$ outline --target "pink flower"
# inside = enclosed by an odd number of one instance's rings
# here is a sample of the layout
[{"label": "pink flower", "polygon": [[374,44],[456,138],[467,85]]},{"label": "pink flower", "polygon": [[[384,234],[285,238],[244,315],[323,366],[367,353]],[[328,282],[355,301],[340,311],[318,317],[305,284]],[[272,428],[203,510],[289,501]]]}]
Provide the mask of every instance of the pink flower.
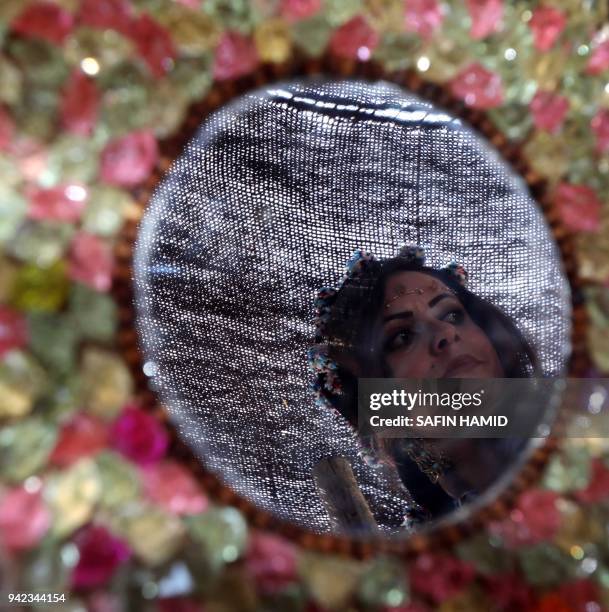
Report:
[{"label": "pink flower", "polygon": [[86,599],[87,612],[119,612],[124,608],[121,597],[117,592],[112,593],[107,590],[98,590],[89,593]]},{"label": "pink flower", "polygon": [[209,503],[207,498],[190,472],[177,462],[168,460],[160,463],[144,466],[142,470],[142,477],[146,494],[152,500],[166,509],[170,513],[179,515],[200,513],[207,509]]},{"label": "pink flower", "polygon": [[40,220],[54,220],[70,222],[78,221],[86,205],[88,195],[86,190],[83,186],[75,184],[66,184],[47,189],[36,186],[29,186],[25,191],[29,202],[28,215],[31,219]]},{"label": "pink flower", "polygon": [[591,121],[591,128],[596,138],[596,148],[597,152],[603,153],[609,150],[609,109],[600,109]]},{"label": "pink flower", "polygon": [[84,232],[79,232],[74,238],[72,242],[69,257],[69,267],[68,272],[71,279],[87,285],[100,292],[108,291],[111,287],[112,277],[113,257],[110,247],[98,237]]},{"label": "pink flower", "polygon": [[162,424],[152,415],[132,405],[128,405],[124,408],[111,427],[110,439],[112,447],[133,461],[141,465],[147,465],[160,460],[165,455],[169,442],[169,438]]},{"label": "pink flower", "polygon": [[565,14],[558,9],[550,6],[539,6],[533,10],[532,16],[529,22],[529,26],[532,32],[534,41],[534,46],[540,51],[548,51],[554,44],[565,28],[567,21]]},{"label": "pink flower", "polygon": [[595,191],[589,187],[582,185],[571,184],[566,182],[561,182],[558,186],[555,192],[555,201],[563,221],[568,228],[574,231],[589,232],[593,232],[598,231],[600,224],[600,214],[602,205]]},{"label": "pink flower", "polygon": [[62,425],[57,442],[48,461],[55,465],[65,467],[86,456],[92,455],[105,448],[108,442],[107,426],[99,417],[83,412],[77,412],[70,420]]},{"label": "pink flower", "polygon": [[605,71],[609,66],[609,40],[606,40],[598,45],[593,51],[588,61],[585,72],[591,75],[597,75]]},{"label": "pink flower", "polygon": [[540,130],[544,130],[553,133],[558,132],[564,120],[566,114],[569,108],[569,103],[568,98],[551,92],[537,91],[531,102],[529,107],[532,114],[535,126]]},{"label": "pink flower", "polygon": [[489,532],[501,538],[508,547],[515,548],[527,545],[533,545],[551,539],[561,526],[561,516],[556,503],[559,498],[558,494],[553,491],[537,489],[531,489],[521,494],[515,509],[510,513],[510,517],[500,521],[496,521],[489,524]]},{"label": "pink flower", "polygon": [[61,45],[65,39],[70,33],[73,27],[73,18],[70,12],[62,8],[54,2],[49,2],[41,0],[28,5],[23,9],[13,21],[11,25],[13,31],[18,34],[28,37],[36,37],[44,39],[56,45]]},{"label": "pink flower", "polygon": [[575,492],[575,496],[581,503],[596,503],[609,498],[609,468],[604,464],[602,460],[595,457],[592,461],[592,472],[590,482],[586,487]]},{"label": "pink flower", "polygon": [[444,17],[440,3],[436,0],[407,0],[405,7],[405,30],[417,32],[422,38],[429,39],[436,29],[440,27]]},{"label": "pink flower", "polygon": [[101,178],[108,183],[125,187],[134,187],[146,179],[152,171],[158,160],[158,147],[156,139],[151,131],[145,130],[131,133],[108,143],[101,154]]},{"label": "pink flower", "polygon": [[489,576],[485,580],[488,592],[492,594],[494,606],[493,610],[497,612],[510,612],[513,610],[530,610],[535,602],[535,596],[533,590],[517,572],[506,573]]},{"label": "pink flower", "polygon": [[38,181],[43,172],[47,169],[48,153],[42,144],[32,138],[21,136],[14,140],[10,147],[10,152],[13,157],[24,180],[34,182]]},{"label": "pink flower", "polygon": [[305,19],[310,17],[317,13],[321,8],[321,0],[281,0],[281,6],[280,8],[282,16],[287,20],[293,22]]},{"label": "pink flower", "polygon": [[71,574],[71,586],[75,589],[85,589],[103,586],[109,582],[117,568],[128,560],[131,555],[131,550],[122,540],[112,535],[104,526],[89,524],[78,531],[75,535],[74,540],[79,552],[79,559]]},{"label": "pink flower", "polygon": [[68,131],[85,136],[89,135],[92,131],[97,118],[99,103],[99,95],[94,82],[78,69],[72,73],[66,87],[62,91],[60,110],[60,116],[63,127]]},{"label": "pink flower", "polygon": [[153,75],[158,78],[164,75],[172,66],[177,53],[169,32],[156,21],[146,14],[142,14],[135,20],[131,23],[129,35],[136,45],[140,56],[144,59]]},{"label": "pink flower", "polygon": [[45,535],[51,523],[51,516],[43,501],[40,489],[34,492],[27,491],[22,485],[5,491],[0,497],[0,539],[8,551],[16,552],[29,549],[35,546]]},{"label": "pink flower", "polygon": [[333,53],[339,56],[349,58],[356,58],[362,61],[368,60],[379,41],[379,35],[367,22],[362,15],[354,17],[335,30],[330,41],[330,48]]},{"label": "pink flower", "polygon": [[463,100],[469,106],[480,109],[494,108],[502,104],[503,98],[503,93],[501,79],[499,75],[485,68],[477,62],[475,62],[464,69],[453,79],[451,88],[454,95]]},{"label": "pink flower", "polygon": [[286,540],[272,534],[254,531],[251,536],[245,558],[245,566],[247,571],[253,579],[261,593],[268,594],[276,593],[286,586],[297,580],[297,571],[296,554],[294,546]]},{"label": "pink flower", "polygon": [[495,32],[500,28],[503,17],[503,4],[502,0],[467,0],[467,7],[471,20],[470,36],[474,39],[482,39]]},{"label": "pink flower", "polygon": [[413,588],[421,594],[429,596],[435,603],[439,603],[457,595],[467,587],[475,578],[475,570],[472,564],[466,562],[444,553],[424,553],[418,556],[410,568],[410,581]]},{"label": "pink flower", "polygon": [[132,8],[128,0],[81,0],[81,4],[78,19],[80,24],[86,26],[94,28],[115,30],[125,35],[129,35],[133,14]]},{"label": "pink flower", "polygon": [[237,78],[245,75],[253,71],[259,62],[258,54],[254,43],[251,38],[243,35],[238,32],[233,31],[224,33],[216,48],[213,71],[214,78],[218,80],[224,80]]},{"label": "pink flower", "polygon": [[8,150],[12,142],[15,131],[15,124],[10,114],[0,105],[0,150]]},{"label": "pink flower", "polygon": [[28,343],[28,331],[25,317],[18,311],[4,305],[0,305],[0,358],[11,350],[23,348]]}]

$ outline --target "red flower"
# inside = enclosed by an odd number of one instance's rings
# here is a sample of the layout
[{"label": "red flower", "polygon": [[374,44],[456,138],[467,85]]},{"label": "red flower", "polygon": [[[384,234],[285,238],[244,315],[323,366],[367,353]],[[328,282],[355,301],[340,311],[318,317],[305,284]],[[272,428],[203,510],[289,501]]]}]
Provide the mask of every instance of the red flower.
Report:
[{"label": "red flower", "polygon": [[191,598],[185,597],[171,597],[167,598],[162,598],[158,600],[157,609],[158,612],[205,612],[205,606],[199,602]]},{"label": "red flower", "polygon": [[503,99],[503,95],[501,79],[499,75],[488,70],[479,63],[475,62],[463,70],[453,79],[451,88],[454,95],[463,100],[467,105],[475,108],[484,109],[492,108],[501,105]]},{"label": "red flower", "polygon": [[437,0],[407,0],[405,8],[405,30],[417,32],[422,38],[429,39],[432,35],[440,26],[444,17],[441,6]]},{"label": "red flower", "polygon": [[492,596],[494,605],[493,609],[497,612],[510,612],[513,610],[530,610],[535,602],[535,595],[533,590],[523,579],[519,574],[513,572],[488,576],[486,579],[487,589]]},{"label": "red flower", "polygon": [[592,472],[590,482],[585,488],[581,489],[575,493],[576,498],[583,503],[594,503],[602,501],[609,497],[609,468],[604,464],[602,460],[595,457],[592,461]]},{"label": "red flower", "polygon": [[587,64],[585,72],[592,75],[597,75],[605,71],[609,66],[609,40],[606,40],[598,45],[593,51]]},{"label": "red flower", "polygon": [[71,586],[75,589],[82,589],[98,587],[107,584],[118,567],[129,559],[131,555],[131,550],[122,540],[112,535],[104,526],[91,524],[84,527],[75,534],[74,540],[79,552],[79,561],[72,571],[71,580]]},{"label": "red flower", "polygon": [[287,541],[275,535],[254,531],[250,538],[245,558],[245,567],[254,580],[257,586],[262,593],[268,594],[277,592],[287,585],[297,580],[297,568],[295,547]]},{"label": "red flower", "polygon": [[125,35],[129,34],[132,21],[133,13],[131,6],[128,0],[82,0],[78,18],[80,24],[94,28],[115,30]]},{"label": "red flower", "polygon": [[35,186],[28,187],[25,191],[29,201],[28,215],[31,219],[42,220],[46,219],[73,222],[78,221],[86,205],[87,197],[87,190],[79,184],[66,184],[46,189]]},{"label": "red flower", "polygon": [[132,405],[128,405],[124,408],[111,427],[110,437],[112,447],[133,461],[141,465],[151,464],[161,459],[165,455],[169,441],[167,433],[160,422],[152,415]]},{"label": "red flower", "polygon": [[561,517],[556,502],[559,498],[558,494],[552,491],[537,489],[532,489],[523,493],[519,498],[516,508],[511,512],[510,517],[502,521],[496,521],[489,524],[489,531],[503,540],[508,547],[514,548],[526,545],[533,545],[551,539],[557,532],[561,524]]},{"label": "red flower", "polygon": [[573,612],[570,606],[569,607],[557,593],[549,593],[542,596],[538,603],[532,610],[532,612]]},{"label": "red flower", "polygon": [[10,114],[0,105],[0,150],[7,150],[10,146],[12,142],[15,129],[15,124]]},{"label": "red flower", "polygon": [[600,219],[601,203],[593,189],[584,185],[579,185],[563,182],[558,185],[555,194],[555,200],[562,218],[566,226],[575,231],[588,232],[593,232],[598,230],[600,223]]},{"label": "red flower", "polygon": [[535,126],[540,130],[544,130],[555,134],[561,127],[569,107],[569,103],[568,98],[550,92],[538,91],[533,98],[529,107],[530,108]]},{"label": "red flower", "polygon": [[168,31],[156,21],[146,14],[142,14],[135,20],[131,24],[129,35],[136,45],[141,56],[145,61],[155,77],[161,77],[172,67],[176,54],[176,50],[172,40]]},{"label": "red flower", "polygon": [[158,147],[157,142],[152,132],[144,130],[132,133],[112,141],[107,144],[101,154],[101,178],[108,183],[125,187],[134,187],[146,179],[158,161]]},{"label": "red flower", "polygon": [[534,39],[534,46],[541,51],[547,51],[552,47],[566,26],[567,20],[563,12],[556,8],[549,6],[539,6],[533,10],[532,16],[529,23]]},{"label": "red flower", "polygon": [[470,36],[474,39],[480,39],[485,38],[499,29],[503,18],[503,4],[502,0],[467,0],[467,7],[471,20]]},{"label": "red flower", "polygon": [[0,305],[0,358],[11,350],[24,348],[28,341],[28,332],[26,319],[20,312],[4,305]]},{"label": "red flower", "polygon": [[68,275],[72,280],[80,282],[89,286],[97,291],[104,292],[110,289],[112,278],[113,257],[110,247],[101,239],[94,235],[84,232],[80,232],[73,238],[70,251]]},{"label": "red flower", "polygon": [[82,457],[92,455],[106,447],[108,442],[107,426],[99,417],[83,412],[78,412],[67,422],[62,425],[57,442],[50,457],[50,463],[63,467],[70,465]]},{"label": "red flower", "polygon": [[322,606],[319,603],[312,600],[308,600],[305,605],[304,612],[331,612],[326,608]]},{"label": "red flower", "polygon": [[601,611],[601,598],[599,588],[596,583],[588,579],[580,579],[561,585],[556,594],[568,605],[568,609],[574,612],[589,612],[590,609]]},{"label": "red flower", "polygon": [[146,494],[151,499],[171,513],[179,515],[200,513],[206,510],[209,504],[207,498],[189,471],[180,464],[174,461],[166,461],[146,466],[142,471],[142,477]]},{"label": "red flower", "polygon": [[253,71],[259,61],[258,54],[254,43],[252,39],[234,31],[224,33],[218,44],[215,51],[213,73],[214,78],[218,80],[234,79],[245,75]]},{"label": "red flower", "polygon": [[385,607],[381,608],[381,612],[430,612],[430,608],[423,604],[418,602],[412,602],[408,604],[395,607]]},{"label": "red flower", "polygon": [[335,30],[330,41],[330,48],[333,53],[342,57],[359,59],[363,61],[368,60],[379,41],[379,35],[366,21],[363,16],[356,16],[351,19]]},{"label": "red flower", "polygon": [[22,485],[4,492],[0,498],[0,539],[7,550],[15,552],[30,549],[36,545],[46,533],[51,523],[51,516],[42,499],[41,491],[29,492]]},{"label": "red flower", "polygon": [[281,6],[280,8],[282,16],[289,21],[293,22],[305,19],[310,17],[317,13],[321,8],[321,0],[281,0]]},{"label": "red flower", "polygon": [[609,148],[609,109],[600,109],[591,121],[591,128],[595,135],[596,139],[596,150],[601,153],[606,152]]},{"label": "red flower", "polygon": [[96,122],[99,104],[99,96],[95,83],[79,70],[75,70],[72,75],[62,93],[60,109],[60,116],[63,127],[68,131],[85,136],[91,133]]},{"label": "red flower", "polygon": [[22,11],[13,21],[11,27],[14,32],[27,37],[36,37],[44,39],[54,44],[61,45],[65,39],[70,33],[73,27],[73,18],[70,12],[62,8],[54,2],[39,1],[28,5]]},{"label": "red flower", "polygon": [[458,594],[466,588],[475,578],[475,570],[472,564],[443,553],[425,553],[418,556],[410,568],[410,581],[413,589],[423,595],[427,595],[436,603],[440,603]]}]

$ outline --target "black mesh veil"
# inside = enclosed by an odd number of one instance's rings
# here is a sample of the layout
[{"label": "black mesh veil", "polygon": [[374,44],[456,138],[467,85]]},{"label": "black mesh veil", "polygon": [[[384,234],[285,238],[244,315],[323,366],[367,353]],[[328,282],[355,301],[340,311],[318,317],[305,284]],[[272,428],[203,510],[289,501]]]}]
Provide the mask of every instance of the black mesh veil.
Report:
[{"label": "black mesh veil", "polygon": [[161,395],[182,436],[204,463],[234,488],[261,507],[317,531],[327,531],[331,524],[310,473],[313,465],[325,455],[350,456],[358,482],[382,528],[398,526],[411,500],[407,491],[395,487],[384,472],[368,467],[358,456],[353,433],[344,419],[313,404],[305,355],[314,335],[313,303],[318,287],[336,286],[353,251],[360,247],[380,257],[393,257],[403,244],[418,244],[425,248],[428,265],[443,266],[454,258],[469,270],[469,288],[510,314],[534,346],[546,376],[563,374],[570,347],[570,295],[557,248],[543,217],[524,184],[483,140],[452,116],[390,83],[353,81],[304,80],[273,85],[249,93],[209,117],[162,181],[144,216],[136,248],[136,297],[139,329],[151,384]]}]

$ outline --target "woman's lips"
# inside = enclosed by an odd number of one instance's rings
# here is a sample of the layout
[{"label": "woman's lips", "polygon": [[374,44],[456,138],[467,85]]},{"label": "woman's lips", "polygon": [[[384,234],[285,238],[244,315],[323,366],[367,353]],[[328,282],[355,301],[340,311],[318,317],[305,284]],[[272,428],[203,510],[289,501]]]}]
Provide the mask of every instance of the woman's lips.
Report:
[{"label": "woman's lips", "polygon": [[456,358],[451,361],[448,366],[445,372],[443,377],[453,376],[458,373],[463,372],[482,364],[484,362],[470,355],[464,355]]}]

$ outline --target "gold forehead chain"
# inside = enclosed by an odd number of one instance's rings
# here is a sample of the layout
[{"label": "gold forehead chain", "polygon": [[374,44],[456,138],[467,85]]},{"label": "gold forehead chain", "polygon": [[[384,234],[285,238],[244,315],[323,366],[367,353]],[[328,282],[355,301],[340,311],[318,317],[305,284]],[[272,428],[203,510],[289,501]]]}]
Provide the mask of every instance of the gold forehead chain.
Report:
[{"label": "gold forehead chain", "polygon": [[394,300],[395,301],[398,297],[405,295],[414,294],[423,294],[424,290],[420,288],[416,288],[412,290],[407,290],[402,286],[395,295],[385,304],[385,308],[388,308]]}]

